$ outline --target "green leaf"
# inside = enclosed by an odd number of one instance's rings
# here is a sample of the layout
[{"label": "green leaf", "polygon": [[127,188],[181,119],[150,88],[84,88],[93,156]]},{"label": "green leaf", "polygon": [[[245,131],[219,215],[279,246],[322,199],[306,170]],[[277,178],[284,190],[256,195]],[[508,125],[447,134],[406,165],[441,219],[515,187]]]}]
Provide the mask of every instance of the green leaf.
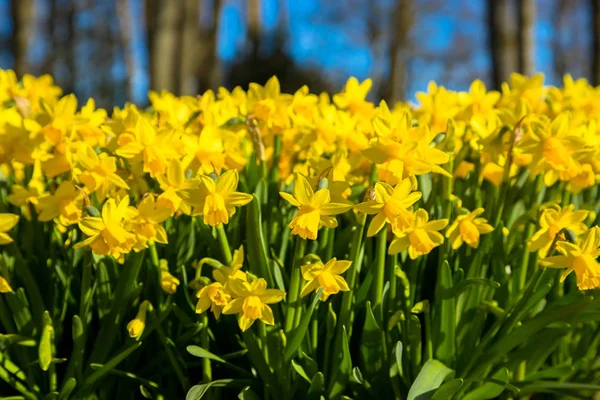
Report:
[{"label": "green leaf", "polygon": [[267,248],[265,236],[263,232],[261,210],[259,199],[255,195],[246,208],[246,231],[248,259],[249,265],[252,272],[266,280],[268,287],[274,287],[274,281],[270,267],[270,261],[267,254]]},{"label": "green leaf", "polygon": [[493,379],[494,379],[500,382],[498,383],[490,382],[486,382],[482,385],[474,390],[466,394],[463,400],[479,400],[492,399],[498,396],[505,390],[505,386],[499,383],[508,383],[509,381],[509,372],[507,368],[502,368],[493,375]]},{"label": "green leaf", "polygon": [[36,345],[37,344],[35,340],[35,339],[23,336],[16,334],[0,334],[0,341],[4,341],[9,343],[10,344],[14,344],[28,347],[32,347]]},{"label": "green leaf", "polygon": [[40,368],[44,371],[48,370],[52,362],[53,356],[53,341],[54,331],[50,317],[47,311],[44,314],[45,325],[43,329],[38,350],[39,362]]},{"label": "green leaf", "polygon": [[430,399],[431,400],[446,400],[451,398],[462,386],[464,382],[463,379],[458,378],[446,382],[438,388]]},{"label": "green leaf", "polygon": [[328,305],[327,317],[326,322],[326,338],[327,342],[328,342],[334,338],[337,320],[337,316],[334,310],[331,302],[329,302]]},{"label": "green leaf", "polygon": [[524,395],[527,394],[534,393],[551,389],[559,390],[572,391],[576,393],[580,393],[582,391],[587,391],[600,392],[600,385],[596,384],[592,384],[571,382],[542,381],[539,381],[534,383],[523,386],[520,390],[520,393]]},{"label": "green leaf", "polygon": [[312,301],[308,309],[303,314],[299,325],[291,332],[286,345],[283,356],[286,363],[291,360],[298,350],[308,329],[313,313],[318,303],[323,290],[321,287],[318,292],[314,296]]},{"label": "green leaf", "polygon": [[412,371],[413,371],[415,375],[417,370],[418,371],[421,364],[422,358],[422,333],[421,324],[419,318],[415,315],[410,315],[408,322],[408,343],[410,350],[410,361],[413,367]]},{"label": "green leaf", "polygon": [[409,390],[407,400],[426,400],[430,399],[446,378],[454,372],[454,371],[446,366],[438,360],[433,359],[426,362]]},{"label": "green leaf", "polygon": [[500,283],[494,281],[489,279],[477,278],[469,278],[462,280],[450,288],[441,289],[436,292],[436,297],[442,299],[447,299],[451,298],[456,297],[472,286],[485,286],[494,289],[500,288]]},{"label": "green leaf", "polygon": [[370,378],[382,368],[383,359],[382,332],[377,322],[371,307],[371,301],[366,301],[366,313],[361,340],[360,349],[362,365],[368,378]]},{"label": "green leaf", "polygon": [[76,382],[75,378],[70,378],[66,379],[60,391],[58,396],[58,400],[64,400],[69,399],[71,394],[75,388],[76,386]]},{"label": "green leaf", "polygon": [[364,279],[355,293],[355,307],[359,307],[365,302],[368,297],[371,284],[373,280],[373,275],[375,267],[375,262],[373,262],[370,268],[367,269],[367,273]]},{"label": "green leaf", "polygon": [[[440,305],[435,309],[433,334],[434,352],[435,357],[446,364],[452,365],[455,358],[456,348],[456,301],[454,297],[439,300]],[[437,291],[441,292],[452,289],[453,285],[450,267],[447,261],[444,261],[438,270]],[[436,297],[436,307],[438,300]]]},{"label": "green leaf", "polygon": [[292,366],[294,369],[298,374],[300,376],[306,380],[310,385],[311,381],[311,380],[307,375],[302,366],[297,363],[293,360],[291,362]]},{"label": "green leaf", "polygon": [[142,342],[134,342],[124,348],[124,350],[119,353],[111,359],[100,368],[89,375],[85,378],[76,394],[76,397],[80,397],[84,393],[89,392],[93,386],[97,383],[98,380],[108,373],[138,348],[141,346]]},{"label": "green leaf", "polygon": [[306,400],[320,400],[322,396],[324,390],[324,386],[325,382],[323,374],[321,372],[317,372],[313,377],[310,386],[306,395]]},{"label": "green leaf", "polygon": [[207,392],[211,387],[225,387],[229,388],[236,387],[244,387],[250,384],[252,382],[247,380],[223,379],[218,380],[214,380],[205,384],[196,385],[191,388],[188,392],[186,396],[186,400],[198,400],[202,398]]},{"label": "green leaf", "polygon": [[403,346],[402,342],[398,341],[394,349],[395,361],[399,376],[403,376],[403,367],[402,360],[403,350]]},{"label": "green leaf", "polygon": [[253,392],[249,386],[246,386],[238,395],[238,399],[243,400],[260,400],[260,398],[254,391]]},{"label": "green leaf", "polygon": [[334,357],[339,357],[339,360],[332,360],[334,367],[333,371],[334,371],[330,384],[328,392],[329,392],[328,398],[335,399],[342,395],[347,385],[352,368],[352,364],[347,334],[345,327],[342,327],[342,350],[341,354],[334,354]]},{"label": "green leaf", "polygon": [[537,381],[547,379],[559,379],[570,375],[575,371],[575,367],[571,365],[567,365],[563,366],[559,366],[547,368],[532,374],[527,375],[525,379],[527,381]]}]

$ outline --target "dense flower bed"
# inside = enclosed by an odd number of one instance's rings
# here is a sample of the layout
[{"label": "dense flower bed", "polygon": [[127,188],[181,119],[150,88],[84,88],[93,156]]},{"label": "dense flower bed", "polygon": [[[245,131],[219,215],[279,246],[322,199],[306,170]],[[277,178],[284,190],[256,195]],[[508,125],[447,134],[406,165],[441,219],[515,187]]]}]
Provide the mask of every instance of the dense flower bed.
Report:
[{"label": "dense flower bed", "polygon": [[600,243],[598,183],[600,164],[600,89],[566,75],[563,88],[544,86],[542,74],[530,78],[514,74],[498,93],[476,80],[468,92],[452,92],[431,82],[426,92],[417,93],[418,104],[375,104],[366,100],[371,83],[350,78],[341,93],[316,95],[305,86],[293,94],[281,93],[277,79],[230,92],[222,88],[191,98],[151,92],[148,110],[130,104],[108,111],[97,108],[91,98],[82,107],[74,95],[63,95],[50,76],[17,78],[12,71],[0,71],[0,245],[1,394],[30,398],[125,398],[138,389],[147,398],[228,398],[239,394],[240,398],[392,398],[479,399],[549,393],[556,396],[590,396],[599,389],[600,303],[592,290],[600,285]]}]

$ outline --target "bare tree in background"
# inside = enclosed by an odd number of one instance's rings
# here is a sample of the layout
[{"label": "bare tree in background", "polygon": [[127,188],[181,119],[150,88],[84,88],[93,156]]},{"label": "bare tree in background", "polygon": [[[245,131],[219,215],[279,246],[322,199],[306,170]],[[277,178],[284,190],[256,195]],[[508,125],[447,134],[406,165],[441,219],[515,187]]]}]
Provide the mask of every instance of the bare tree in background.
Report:
[{"label": "bare tree in background", "polygon": [[558,0],[553,16],[553,23],[555,34],[551,43],[553,55],[554,69],[557,79],[561,79],[567,72],[568,68],[568,58],[563,39],[563,32],[568,29],[568,22],[566,18],[568,14],[569,0]]},{"label": "bare tree in background", "polygon": [[600,0],[591,0],[592,18],[593,19],[592,24],[593,28],[592,32],[592,77],[591,81],[593,85],[600,85]]},{"label": "bare tree in background", "polygon": [[246,16],[247,18],[248,39],[252,47],[252,50],[254,57],[257,57],[258,51],[260,46],[261,34],[260,9],[261,5],[261,0],[248,0],[246,4],[247,4]]},{"label": "bare tree in background", "polygon": [[126,96],[130,101],[133,97],[133,77],[135,66],[132,50],[133,52],[131,25],[132,21],[130,4],[129,0],[117,0],[117,11],[121,46],[122,46],[126,67]]},{"label": "bare tree in background", "polygon": [[14,26],[13,30],[12,47],[14,58],[14,69],[19,78],[25,73],[29,72],[28,57],[28,49],[33,38],[35,23],[35,7],[34,0],[12,0],[11,5],[12,17]]},{"label": "bare tree in background", "polygon": [[507,81],[511,73],[517,70],[517,62],[515,40],[514,35],[511,28],[514,26],[510,8],[510,4],[509,0],[488,0],[488,15],[489,43],[492,60],[492,80],[494,88],[499,89],[502,82]]},{"label": "bare tree in background", "polygon": [[159,91],[165,89],[175,93],[177,92],[179,79],[178,80],[179,70],[178,65],[180,46],[180,35],[182,23],[182,13],[181,0],[177,1],[171,0],[146,0],[146,23],[148,42],[150,70],[151,89]]},{"label": "bare tree in background", "polygon": [[518,0],[518,27],[519,71],[520,72],[525,75],[531,76],[535,73],[534,56],[535,48],[534,33],[536,14],[536,9],[535,0]]},{"label": "bare tree in background", "polygon": [[[223,0],[213,0],[212,5],[210,26],[199,26],[199,16],[196,12],[196,36],[192,38],[190,30],[187,44],[191,41],[196,41],[195,51],[197,55],[195,64],[191,65],[194,75],[191,80],[187,76],[182,75],[182,83],[186,85],[185,90],[182,90],[182,94],[187,94],[202,93],[209,89],[216,89],[221,82],[221,77],[220,66],[217,53],[217,38]],[[183,48],[183,52],[187,53],[185,32],[184,30]],[[189,2],[197,2],[197,0],[186,0]]]},{"label": "bare tree in background", "polygon": [[384,90],[383,97],[391,107],[397,101],[406,99],[407,83],[407,65],[409,57],[410,45],[410,31],[415,19],[415,7],[414,0],[396,0],[393,15],[392,32],[389,61],[389,77],[388,81],[384,86]]}]

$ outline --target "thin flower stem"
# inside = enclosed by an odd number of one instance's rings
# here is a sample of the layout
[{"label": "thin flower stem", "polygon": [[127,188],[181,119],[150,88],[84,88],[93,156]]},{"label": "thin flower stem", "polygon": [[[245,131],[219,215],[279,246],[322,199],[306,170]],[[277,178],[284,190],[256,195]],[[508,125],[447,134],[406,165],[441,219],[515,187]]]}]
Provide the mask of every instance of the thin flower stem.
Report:
[{"label": "thin flower stem", "polygon": [[376,244],[376,267],[371,294],[371,302],[374,308],[377,304],[381,304],[385,277],[385,270],[387,247],[387,230],[384,226],[377,235]]},{"label": "thin flower stem", "polygon": [[288,302],[284,328],[286,334],[290,332],[295,327],[296,313],[301,314],[299,297],[301,282],[301,263],[304,256],[306,245],[306,240],[301,238],[298,236],[296,240],[290,284],[288,295]]},{"label": "thin flower stem", "polygon": [[217,228],[217,237],[222,253],[224,260],[224,264],[230,265],[232,260],[232,255],[224,227],[221,223]]},{"label": "thin flower stem", "polygon": [[[209,347],[210,343],[209,344],[208,323],[208,316],[206,312],[202,314],[201,321],[203,325],[203,328],[201,332],[201,345],[206,351],[210,351]],[[203,382],[209,383],[212,379],[212,370],[211,363],[209,358],[203,358],[202,363],[202,372]]]}]

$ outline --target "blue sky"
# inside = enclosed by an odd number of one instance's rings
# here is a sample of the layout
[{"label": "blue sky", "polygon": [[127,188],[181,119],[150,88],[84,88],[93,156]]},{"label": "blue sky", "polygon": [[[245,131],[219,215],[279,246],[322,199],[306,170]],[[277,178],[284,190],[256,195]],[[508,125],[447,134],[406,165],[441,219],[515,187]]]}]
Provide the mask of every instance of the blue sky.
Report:
[{"label": "blue sky", "polygon": [[[336,2],[324,0],[261,0],[262,27],[267,38],[278,28],[279,18],[284,17],[283,31],[288,38],[286,51],[301,66],[321,69],[328,80],[340,88],[350,75],[361,79],[386,74],[386,42],[373,49],[368,39],[369,28],[366,17],[375,3],[380,28],[384,36],[389,30],[393,0],[348,0],[344,9]],[[417,0],[417,22],[410,33],[413,47],[408,67],[410,98],[417,91],[426,89],[428,81],[434,80],[453,89],[465,90],[474,78],[489,78],[490,65],[485,18],[485,2],[464,0],[448,1],[437,9],[431,9],[432,0]],[[244,52],[246,41],[245,0],[226,0],[222,8],[220,28],[218,34],[218,55],[225,65]],[[143,0],[130,0],[133,23],[131,29],[134,45],[129,51],[133,54],[135,69],[133,84],[135,102],[144,103],[149,83],[147,71],[148,64],[143,27]],[[536,43],[535,63],[538,70],[548,73],[547,83],[557,83],[553,72],[552,42],[556,37],[551,20],[552,12],[548,7],[540,7],[535,33]],[[0,68],[10,68],[13,64],[9,43],[12,27],[10,17],[9,0],[0,0]],[[33,64],[41,63],[49,50],[50,41],[42,33],[48,9],[47,0],[38,0],[38,30],[28,56]],[[83,31],[94,32],[100,18],[114,18],[113,1],[95,2],[94,9],[77,14],[76,26]],[[86,97],[92,95],[97,82],[93,76],[82,76],[77,78],[76,93]],[[75,51],[77,61],[85,71],[86,65],[93,64],[93,48],[81,42]],[[122,54],[117,54],[110,69],[110,77],[119,83],[125,79],[125,64]],[[583,22],[572,29],[581,31],[587,28]],[[65,65],[55,66],[55,73],[60,74]],[[269,51],[269,40],[265,40],[263,51]],[[578,15],[585,19],[585,9]],[[205,24],[213,23],[208,20],[200,20]]]}]

